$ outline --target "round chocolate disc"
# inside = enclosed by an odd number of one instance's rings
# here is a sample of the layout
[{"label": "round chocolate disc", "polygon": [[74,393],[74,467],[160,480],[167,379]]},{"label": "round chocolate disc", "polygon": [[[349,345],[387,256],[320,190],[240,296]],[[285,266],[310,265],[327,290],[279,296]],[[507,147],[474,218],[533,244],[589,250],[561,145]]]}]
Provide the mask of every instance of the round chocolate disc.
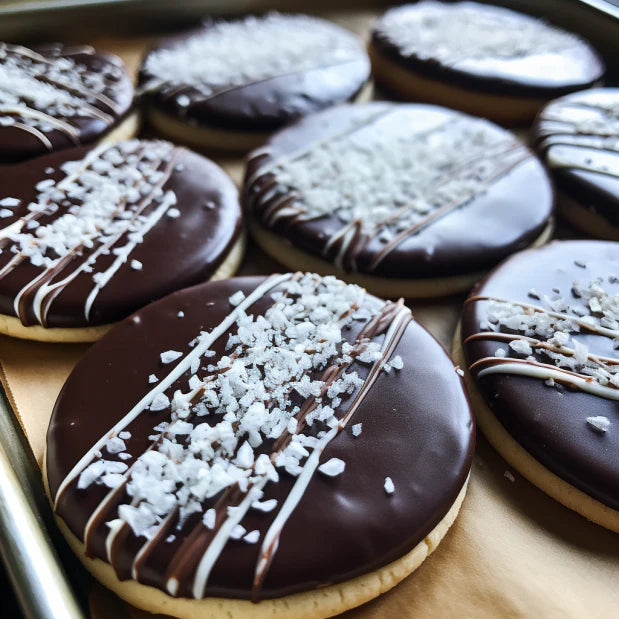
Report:
[{"label": "round chocolate disc", "polygon": [[617,351],[619,330],[619,244],[595,241],[557,241],[541,249],[523,252],[509,259],[489,275],[471,294],[464,307],[462,322],[462,336],[467,362],[488,407],[512,437],[530,454],[555,475],[612,509],[619,510],[619,358]]},{"label": "round chocolate disc", "polygon": [[18,162],[41,154],[95,141],[118,125],[130,109],[133,99],[132,81],[121,59],[110,54],[99,52],[88,46],[69,47],[58,44],[42,46],[31,49],[23,46],[0,42],[0,164]]},{"label": "round chocolate disc", "polygon": [[474,427],[462,383],[445,351],[413,318],[403,303],[386,302],[333,278],[299,273],[220,280],[177,292],[145,308],[115,327],[84,356],[69,378],[55,406],[48,433],[47,475],[56,513],[85,547],[85,553],[111,564],[119,580],[131,579],[159,588],[170,595],[200,599],[209,596],[262,600],[315,589],[376,570],[412,550],[445,516],[464,486],[472,458]]},{"label": "round chocolate disc", "polygon": [[140,307],[175,290],[207,280],[222,262],[240,234],[240,209],[236,188],[227,175],[210,160],[165,141],[131,141],[65,150],[30,161],[0,168],[0,314],[18,317],[23,325],[69,328],[108,324],[126,316]]},{"label": "round chocolate disc", "polygon": [[569,95],[552,102],[540,111],[534,129],[538,148],[551,172],[558,188],[565,196],[606,219],[615,227],[619,226],[619,88],[591,89]]},{"label": "round chocolate disc", "polygon": [[600,79],[604,72],[603,62],[593,49],[580,38],[527,15],[499,7],[471,2],[444,3],[428,0],[388,10],[375,24],[372,33],[372,44],[378,52],[402,67],[430,78],[474,90],[518,96],[551,98],[575,90],[590,87]]},{"label": "round chocolate disc", "polygon": [[540,161],[512,134],[491,123],[444,108],[417,104],[377,103],[341,106],[308,117],[274,135],[266,144],[251,155],[247,166],[243,203],[260,226],[276,234],[285,243],[334,264],[338,269],[386,278],[434,278],[474,273],[488,268],[506,256],[534,242],[547,225],[553,209],[553,191]]},{"label": "round chocolate disc", "polygon": [[187,35],[166,40],[147,55],[140,72],[140,83],[149,103],[171,116],[191,124],[245,132],[273,130],[299,117],[354,98],[369,78],[369,61],[361,43],[355,35],[330,22],[302,15],[269,14],[263,17],[246,17],[236,21],[210,21],[202,28]]}]

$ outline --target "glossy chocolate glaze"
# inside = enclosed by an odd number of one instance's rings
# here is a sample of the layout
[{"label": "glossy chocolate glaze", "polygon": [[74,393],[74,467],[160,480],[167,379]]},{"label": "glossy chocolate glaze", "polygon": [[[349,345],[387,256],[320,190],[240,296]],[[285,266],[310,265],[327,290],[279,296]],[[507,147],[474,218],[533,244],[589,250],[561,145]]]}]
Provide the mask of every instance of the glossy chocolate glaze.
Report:
[{"label": "glossy chocolate glaze", "polygon": [[[415,322],[409,322],[395,350],[405,365],[399,372],[382,373],[349,424],[363,423],[363,432],[355,438],[348,426],[323,451],[321,463],[338,456],[346,462],[345,472],[334,479],[315,473],[301,500],[284,527],[279,546],[262,587],[254,598],[273,598],[346,580],[380,567],[406,553],[426,536],[446,514],[466,479],[472,458],[474,430],[468,402],[450,359],[433,338]],[[68,472],[91,446],[153,387],[146,381],[151,372],[161,378],[169,372],[160,362],[159,353],[169,349],[189,352],[188,344],[200,329],[212,329],[233,310],[227,298],[240,289],[248,295],[265,277],[244,277],[198,286],[173,294],[129,317],[98,342],[76,367],[58,398],[48,432],[47,471],[52,498]],[[260,545],[229,539],[211,574],[205,595],[249,598]],[[81,540],[85,522],[106,492],[94,484],[86,490],[77,490],[75,481],[65,488],[56,511]],[[174,554],[201,516],[191,517],[170,543],[160,543],[138,575],[141,582],[163,588],[164,576]],[[142,453],[154,425],[167,418],[170,411],[142,413],[128,428],[133,434],[126,447],[133,455]],[[129,534],[115,554],[114,563],[120,578],[128,578],[132,558],[144,541]],[[278,513],[278,508],[266,514],[251,509],[241,522],[247,529],[265,531]],[[264,499],[284,499],[296,479],[281,471],[279,482],[266,485]],[[101,557],[107,528],[104,524],[94,533],[91,554]],[[248,313],[263,314],[272,303],[270,292],[248,308]],[[356,320],[343,336],[353,342],[363,325]],[[220,356],[228,339],[227,332],[210,348]],[[394,480],[396,491],[388,496],[382,488],[386,475]],[[179,595],[191,595],[190,577],[181,580]],[[363,306],[374,307],[383,302],[367,295]],[[270,450],[272,442],[267,440],[258,451]],[[354,363],[363,378],[368,370]],[[215,503],[219,494],[205,504],[205,509]],[[170,393],[181,385],[180,380],[169,388]],[[193,565],[201,557],[188,555]],[[345,399],[340,410],[345,410],[349,400]]]},{"label": "glossy chocolate glaze", "polygon": [[[574,46],[563,51],[510,58],[461,58],[455,63],[445,63],[433,57],[418,57],[414,54],[405,54],[390,36],[389,28],[384,27],[382,19],[378,19],[372,30],[371,43],[377,52],[403,68],[432,79],[480,92],[520,97],[551,98],[576,90],[593,86],[601,79],[605,71],[604,62],[586,41],[577,39]],[[410,13],[424,13],[424,2],[390,9],[387,14],[395,16]],[[479,12],[493,14],[498,8],[472,2],[462,2],[455,5],[469,5]],[[536,18],[503,9],[517,21],[530,21]],[[547,67],[548,71],[540,71],[541,63]]]},{"label": "glossy chocolate glaze", "polygon": [[[376,236],[367,239],[364,245],[354,250],[355,266],[343,264],[345,268],[384,277],[430,278],[465,274],[489,268],[508,255],[531,244],[543,230],[553,210],[553,192],[549,179],[540,162],[526,147],[522,146],[522,161],[497,178],[487,188],[461,207],[450,211],[400,242],[376,267],[371,262],[386,245]],[[359,144],[370,143],[384,136],[399,136],[420,133],[437,122],[472,118],[458,112],[435,106],[416,104],[376,103],[340,106],[306,118],[272,136],[265,145],[250,155],[246,169],[243,206],[265,226],[265,210],[286,193],[279,189],[275,194],[264,191],[271,177],[265,171],[274,163],[330,136],[342,134],[380,114],[380,122],[367,121],[367,127],[355,130],[355,139]],[[330,237],[342,229],[344,225],[336,215],[310,220],[282,217],[267,227],[288,240],[296,247],[313,255],[322,257]],[[499,136],[515,140],[515,136],[494,125],[486,123]],[[334,249],[328,252],[326,259],[333,260]],[[462,160],[466,162],[467,152],[463,149]]]},{"label": "glossy chocolate glaze", "polygon": [[605,88],[585,91],[566,96],[550,103],[539,112],[533,129],[536,146],[550,169],[558,189],[568,197],[607,219],[615,226],[619,226],[619,88]]},{"label": "glossy chocolate glaze", "polygon": [[[481,377],[477,385],[487,404],[512,437],[548,469],[572,485],[612,508],[619,509],[619,459],[618,402],[566,387],[549,387],[540,379],[507,374],[494,374]],[[471,296],[493,296],[526,303],[543,304],[527,295],[532,288],[541,295],[552,296],[555,287],[565,297],[575,301],[570,292],[574,281],[587,283],[599,276],[605,277],[604,289],[610,294],[619,293],[619,283],[608,284],[608,275],[617,273],[619,268],[619,244],[595,241],[556,241],[543,248],[522,252],[503,263],[471,292]],[[465,303],[462,321],[462,340],[481,331],[480,324],[484,317],[487,300]],[[483,357],[494,356],[497,349],[509,350],[506,342],[482,339],[468,342],[463,346],[467,361],[470,365]],[[617,358],[612,338],[591,334],[572,335],[586,345],[592,353]],[[600,434],[587,427],[586,418],[592,416],[605,416],[612,422],[607,432]],[[575,261],[585,263],[586,269],[576,265]]]},{"label": "glossy chocolate glaze", "polygon": [[[114,252],[98,257],[92,273],[82,272],[62,290],[52,301],[45,325],[49,327],[80,327],[110,323],[125,317],[140,307],[175,290],[202,282],[209,278],[224,259],[241,232],[241,216],[237,190],[229,177],[213,162],[184,148],[174,147],[175,166],[162,188],[165,193],[170,190],[175,193],[180,216],[174,218],[164,215],[136,246],[108,283],[97,294],[87,321],[84,311],[86,300],[93,287],[93,273],[106,271],[116,259]],[[67,175],[59,168],[64,162],[80,160],[89,153],[89,147],[79,147],[40,157],[34,160],[0,168],[0,184],[2,195],[20,199],[20,205],[13,209],[14,215],[0,219],[0,230],[29,214],[28,205],[37,201],[36,184],[45,179],[61,180]],[[0,314],[16,316],[14,301],[20,291],[44,270],[26,259],[0,277]],[[30,296],[24,298],[24,314],[21,318],[25,325],[37,324]],[[7,265],[13,256],[9,242],[0,255],[0,269]],[[89,254],[85,252],[74,255],[67,268],[76,268]],[[127,243],[129,234],[125,232],[113,247],[122,247]],[[43,225],[65,213],[61,207],[54,215],[42,220]],[[130,264],[133,259],[142,262],[142,269],[134,270]],[[144,148],[149,149],[149,142],[143,142]]]},{"label": "glossy chocolate glaze", "polygon": [[[109,53],[97,51],[88,46],[64,46],[60,44],[49,44],[35,47],[28,51],[44,57],[48,62],[52,63],[68,59],[97,75],[106,75],[106,86],[104,94],[113,104],[95,99],[88,102],[105,114],[112,122],[86,113],[82,116],[53,115],[54,119],[66,122],[74,128],[77,134],[74,138],[56,127],[44,132],[54,151],[94,142],[118,125],[128,114],[132,106],[134,92],[131,77],[121,59]],[[0,122],[0,164],[14,163],[50,152],[50,148],[34,135],[14,126],[5,126]],[[0,58],[1,65],[4,58]],[[0,111],[0,118],[4,115]]]},{"label": "glossy chocolate glaze", "polygon": [[[274,130],[299,118],[336,104],[354,99],[369,79],[370,67],[366,52],[360,43],[351,58],[339,59],[333,49],[333,60],[323,66],[291,72],[244,84],[217,87],[211,95],[206,96],[190,84],[179,86],[165,87],[143,93],[146,103],[184,121],[201,126],[247,132],[265,132]],[[184,44],[190,38],[212,29],[219,22],[212,22],[192,32],[166,39],[150,51],[151,55],[161,50],[172,49]],[[157,76],[149,74],[143,65],[138,78],[141,87]],[[332,30],[339,31],[344,43],[350,45],[351,33],[330,24]],[[180,95],[188,95],[192,102],[186,109],[179,106],[176,99]],[[208,84],[208,74],[203,78]],[[255,26],[260,27],[259,21]]]}]

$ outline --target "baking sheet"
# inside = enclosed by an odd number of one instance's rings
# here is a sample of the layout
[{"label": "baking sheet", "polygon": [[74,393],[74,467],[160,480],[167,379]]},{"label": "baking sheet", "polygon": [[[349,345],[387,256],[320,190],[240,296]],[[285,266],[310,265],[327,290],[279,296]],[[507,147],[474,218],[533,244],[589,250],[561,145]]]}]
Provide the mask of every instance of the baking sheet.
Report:
[{"label": "baking sheet", "polygon": [[[347,618],[412,617],[523,617],[602,618],[615,616],[619,607],[619,536],[590,523],[551,500],[515,472],[508,469],[506,463],[479,437],[468,494],[458,519],[435,553],[410,577],[390,592],[358,609],[345,613]],[[0,377],[38,462],[42,462],[47,425],[55,399],[71,369],[87,349],[87,345],[58,345],[27,342],[0,336]],[[415,318],[425,326],[448,348],[459,315],[462,297],[438,302],[411,302]],[[153,37],[112,39],[108,37],[82,40],[121,55],[131,71],[135,72],[145,49],[151,45]],[[145,618],[147,614],[130,608],[95,583],[91,596],[92,616],[100,619]],[[242,273],[267,273],[283,270],[251,245],[242,269]],[[358,12],[354,14],[331,14],[327,16],[360,33],[365,33],[374,12]],[[239,160],[219,160],[236,181],[240,182],[243,166]]]}]

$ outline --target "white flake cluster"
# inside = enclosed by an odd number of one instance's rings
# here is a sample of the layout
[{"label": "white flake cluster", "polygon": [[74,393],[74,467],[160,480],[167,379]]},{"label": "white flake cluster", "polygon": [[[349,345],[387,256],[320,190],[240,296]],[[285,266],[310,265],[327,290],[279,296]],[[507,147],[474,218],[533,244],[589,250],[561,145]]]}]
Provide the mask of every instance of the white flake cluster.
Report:
[{"label": "white flake cluster", "polygon": [[[135,246],[143,241],[143,235],[156,222],[152,211],[176,203],[174,191],[164,191],[158,184],[166,177],[160,166],[171,159],[173,146],[167,142],[130,140],[107,147],[91,160],[82,160],[63,163],[62,169],[66,176],[57,182],[50,178],[38,184],[37,200],[27,206],[28,214],[0,232],[9,240],[8,251],[30,261],[34,266],[51,269],[72,255],[80,255],[87,250],[92,251],[82,267],[85,272],[93,272],[98,255],[114,254],[118,262],[125,262]],[[93,274],[93,281],[100,286],[105,285],[117,267]],[[131,269],[140,270],[143,264],[133,259],[130,263]],[[117,241],[125,237],[125,246],[118,246]],[[38,220],[43,218],[47,222],[40,225]]]},{"label": "white flake cluster", "polygon": [[101,107],[96,98],[101,95],[108,97],[113,96],[113,88],[122,77],[123,73],[120,67],[111,61],[101,62],[101,70],[95,72],[69,58],[54,56],[42,56],[26,48],[5,43],[0,43],[0,126],[10,126],[17,122],[34,128],[46,134],[59,127],[51,121],[60,118],[67,120],[93,116],[92,107]]},{"label": "white flake cluster", "polygon": [[[197,92],[200,98],[210,95],[222,88],[251,83],[289,73],[295,73],[345,62],[356,58],[360,50],[360,44],[353,35],[330,23],[303,15],[282,15],[273,13],[261,18],[251,16],[229,22],[221,21],[169,48],[159,49],[148,55],[144,67],[144,72],[150,79],[145,89],[174,89],[188,85]],[[189,91],[176,96],[175,102],[181,111],[191,106],[193,93]]]},{"label": "white flake cluster", "polygon": [[[425,220],[440,208],[452,203],[463,204],[486,190],[490,181],[506,164],[505,154],[509,157],[515,144],[510,136],[483,121],[466,118],[446,120],[427,132],[412,132],[377,131],[360,141],[353,134],[321,143],[303,156],[283,161],[272,169],[281,194],[294,194],[298,196],[292,205],[275,213],[273,219],[290,215],[306,220],[335,216],[344,224],[359,223],[365,233],[387,243],[398,234]],[[463,165],[462,152],[471,165]]]},{"label": "white flake cluster", "polygon": [[[196,367],[191,371],[187,391],[177,391],[170,396],[161,393],[149,408],[155,411],[170,410],[170,421],[161,422],[153,431],[154,447],[138,457],[128,476],[127,491],[133,502],[120,508],[119,517],[129,523],[136,535],[150,537],[168,514],[178,508],[181,524],[191,513],[202,513],[204,501],[235,485],[243,492],[253,492],[253,508],[267,513],[278,505],[275,499],[261,500],[266,482],[277,482],[282,471],[297,477],[303,469],[304,463],[323,436],[340,423],[335,413],[342,400],[360,388],[364,381],[347,366],[354,361],[372,365],[382,357],[379,347],[366,339],[352,346],[343,336],[342,330],[352,323],[356,309],[363,303],[364,290],[332,278],[307,274],[283,283],[284,290],[272,294],[273,303],[264,315],[255,316],[236,309],[239,314],[227,340],[226,353],[215,360],[213,351],[206,351],[201,359],[205,373]],[[121,476],[109,479],[110,472],[97,460],[82,472],[79,484],[120,482]],[[333,457],[318,469],[327,476],[342,475],[346,463]],[[258,452],[264,441],[279,441],[280,445],[272,454]],[[239,532],[237,536],[252,544],[259,538],[255,532]],[[318,378],[327,368],[339,369],[327,383]],[[215,526],[212,507],[203,516],[206,527]],[[380,308],[373,307],[368,319]],[[305,411],[305,419],[298,418]]]},{"label": "white flake cluster", "polygon": [[414,56],[423,60],[434,59],[446,65],[457,65],[471,59],[478,60],[498,58],[508,60],[530,56],[561,52],[577,44],[579,40],[575,36],[553,27],[537,19],[499,7],[463,2],[452,4],[427,0],[414,5],[388,11],[378,24],[378,30],[396,45],[404,56]]},{"label": "white flake cluster", "polygon": [[[534,311],[529,307],[506,301],[489,300],[485,320],[480,324],[481,328],[497,332],[509,330],[530,339],[516,338],[509,342],[509,347],[515,355],[531,361],[540,361],[590,377],[602,386],[619,389],[619,363],[604,361],[590,352],[582,340],[575,338],[572,334],[602,332],[608,337],[614,337],[614,348],[619,341],[619,294],[610,295],[604,288],[604,279],[598,278],[585,285],[578,282],[573,283],[571,294],[566,297],[556,293],[551,296],[541,294],[540,305],[544,311]],[[505,358],[505,349],[498,348],[495,356]],[[614,276],[609,276],[609,281],[615,281]],[[549,385],[554,386],[553,380]]]}]

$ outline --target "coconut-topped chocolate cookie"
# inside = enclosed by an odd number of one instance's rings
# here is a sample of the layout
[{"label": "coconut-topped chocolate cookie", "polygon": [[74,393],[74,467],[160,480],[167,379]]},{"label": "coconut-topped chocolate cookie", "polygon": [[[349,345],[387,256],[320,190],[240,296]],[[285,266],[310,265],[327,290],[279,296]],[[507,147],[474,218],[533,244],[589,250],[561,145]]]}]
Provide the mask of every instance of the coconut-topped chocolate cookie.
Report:
[{"label": "coconut-topped chocolate cookie", "polygon": [[549,99],[596,84],[604,74],[604,63],[590,45],[578,37],[530,16],[499,7],[473,2],[448,3],[427,0],[388,10],[373,26],[370,50],[375,78],[383,86],[408,99],[427,101],[455,107],[464,111],[503,122],[528,124],[542,105]]},{"label": "coconut-topped chocolate cookie", "polygon": [[137,117],[129,114],[133,99],[133,86],[124,64],[116,56],[98,51],[88,46],[65,46],[58,44],[41,46],[31,49],[24,46],[0,42],[0,164],[18,162],[38,155],[100,140],[104,138],[118,140],[132,137],[137,129]]},{"label": "coconut-topped chocolate cookie", "polygon": [[439,344],[416,322],[402,302],[386,302],[333,278],[301,273],[219,281],[180,291],[139,311],[112,330],[86,354],[69,378],[55,406],[48,433],[47,480],[60,527],[93,575],[125,599],[151,612],[176,616],[327,617],[374,598],[413,571],[438,544],[456,515],[464,494],[473,450],[473,426],[468,402],[453,364]]},{"label": "coconut-topped chocolate cookie", "polygon": [[589,519],[615,531],[619,531],[619,359],[617,352],[619,337],[619,244],[595,241],[558,241],[541,249],[522,252],[506,261],[472,292],[464,307],[461,336],[464,356],[456,340],[455,360],[469,369],[466,376],[479,425],[494,446],[517,470],[551,496]]},{"label": "coconut-topped chocolate cookie", "polygon": [[307,267],[322,273],[334,273],[384,296],[427,297],[449,294],[468,289],[483,272],[511,253],[548,237],[554,196],[546,172],[531,151],[512,134],[491,123],[444,108],[413,104],[403,105],[382,103],[340,106],[306,118],[274,135],[264,146],[252,153],[247,166],[243,201],[250,217],[250,229],[265,251],[290,268]]},{"label": "coconut-topped chocolate cookie", "polygon": [[18,337],[56,341],[90,341],[97,338],[113,323],[151,301],[180,288],[214,278],[229,277],[236,269],[242,257],[240,210],[236,188],[227,175],[210,160],[166,142],[132,140],[112,145],[107,143],[90,150],[83,146],[0,169],[0,332]]},{"label": "coconut-topped chocolate cookie", "polygon": [[355,35],[330,22],[304,15],[282,15],[274,13],[261,17],[246,17],[232,21],[210,21],[199,30],[164,41],[146,56],[140,74],[140,84],[148,105],[148,117],[153,126],[167,136],[200,147],[244,151],[261,144],[270,132],[300,117],[332,105],[354,99],[361,91],[369,76],[369,61],[361,43]]},{"label": "coconut-topped chocolate cookie", "polygon": [[572,225],[592,236],[619,241],[619,88],[605,88],[584,91],[566,96],[552,102],[542,109],[537,118],[534,131],[538,149],[550,169],[560,193],[559,202],[561,213]]}]

